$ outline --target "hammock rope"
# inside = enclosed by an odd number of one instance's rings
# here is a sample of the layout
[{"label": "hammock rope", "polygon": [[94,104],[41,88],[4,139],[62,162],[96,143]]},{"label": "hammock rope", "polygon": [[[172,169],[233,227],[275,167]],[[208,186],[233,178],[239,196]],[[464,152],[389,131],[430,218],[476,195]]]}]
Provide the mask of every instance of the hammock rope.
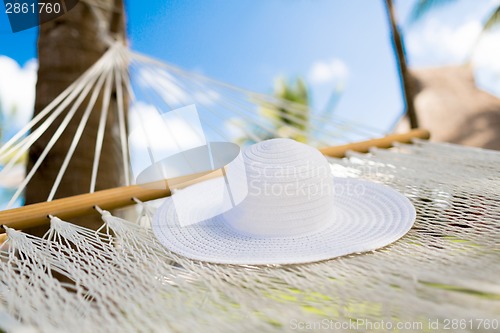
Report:
[{"label": "hammock rope", "polygon": [[94,156],[92,169],[91,182],[90,186],[89,193],[93,193],[95,191],[97,176],[102,149],[103,145],[106,126],[108,116],[108,112],[110,104],[112,81],[112,73],[113,72],[109,71],[106,77],[106,81],[104,89],[103,101],[101,111],[96,139],[95,151]]},{"label": "hammock rope", "polygon": [[[53,201],[76,149],[81,142],[81,138],[91,113],[96,108],[101,111],[96,137],[95,149],[91,175],[89,193],[95,193],[96,183],[113,89],[116,93],[116,104],[122,160],[126,186],[131,188],[123,193],[134,193],[135,189],[131,185],[130,159],[124,107],[125,95],[132,106],[143,103],[156,110],[160,115],[165,114],[175,107],[171,100],[178,104],[195,103],[199,108],[199,116],[212,135],[224,141],[236,140],[224,130],[224,126],[236,126],[248,139],[258,142],[270,136],[281,136],[267,119],[262,118],[256,111],[263,105],[273,111],[275,115],[283,116],[282,108],[289,108],[295,112],[307,112],[311,118],[315,114],[306,106],[252,92],[196,74],[191,74],[175,67],[130,51],[119,42],[115,42],[103,56],[72,85],[74,90],[66,90],[7,143],[0,151],[7,152],[17,149],[14,156],[0,172],[0,176],[6,175],[15,164],[64,111],[68,109],[60,125],[55,131],[32,168],[15,192],[6,209],[12,208],[53,147],[62,135],[80,107],[84,107],[84,111],[65,157],[50,191],[47,202]],[[339,133],[334,134],[310,130],[316,128],[296,116],[291,116],[277,121],[278,126],[291,126],[283,120],[295,121],[308,131],[297,129],[296,134],[300,133],[310,140],[309,144],[328,145],[326,138],[339,137]],[[146,138],[148,156],[152,164],[156,161],[152,149],[152,139],[146,125],[145,115],[139,109],[137,113],[142,137]],[[382,140],[384,145],[390,146],[393,140],[407,142],[415,137],[428,138],[427,131],[416,131],[404,135]],[[59,207],[72,207],[78,212],[87,211],[89,207],[82,207],[74,203],[57,203],[46,207],[53,209]],[[164,195],[165,191],[150,193],[139,190],[142,199],[155,197],[160,194]],[[10,224],[4,220],[18,215],[22,211],[9,212],[1,212],[3,223]],[[326,149],[331,156],[343,155],[349,146],[337,150]],[[132,85],[134,75],[138,76],[140,85]],[[99,109],[96,104],[98,96],[102,96],[102,103]],[[31,226],[37,218],[29,217],[26,222]],[[37,125],[36,129],[23,138],[24,134]],[[49,211],[40,215],[42,218],[56,211]],[[37,214],[43,213],[42,205],[37,208]],[[181,145],[174,139],[174,143],[179,151]],[[165,91],[174,93],[167,98]],[[112,204],[108,209],[120,207]],[[125,199],[116,200],[122,205]],[[90,100],[84,104],[90,93]],[[209,99],[206,95],[218,98]],[[82,200],[86,205],[89,199]],[[368,146],[374,142],[365,142]],[[318,136],[313,138],[312,133]]]},{"label": "hammock rope", "polygon": [[[203,331],[234,332],[234,326],[244,331],[289,332],[299,323],[313,325],[332,322],[332,330],[348,333],[354,324],[358,331],[377,331],[372,326],[386,323],[407,325],[407,331],[431,331],[430,323],[438,322],[441,328],[450,318],[475,323],[480,319],[494,326],[500,310],[500,295],[497,278],[500,274],[500,252],[498,220],[500,213],[499,173],[500,153],[452,145],[416,141],[414,145],[399,144],[391,150],[373,149],[370,154],[348,153],[348,159],[329,159],[335,176],[366,179],[390,185],[406,195],[417,208],[417,220],[414,228],[404,238],[388,247],[370,253],[305,265],[277,266],[250,266],[216,265],[189,260],[165,250],[146,225],[155,206],[142,201],[142,225],[118,218],[102,209],[103,227],[97,232],[52,217],[50,230],[42,239],[7,228],[9,235],[0,252],[0,308],[19,321],[20,328],[34,327],[43,332],[62,330],[103,332],[118,331],[188,332]],[[54,278],[56,272],[68,280]]]},{"label": "hammock rope", "polygon": [[39,133],[43,133],[53,121],[67,106],[71,104],[74,100],[96,75],[99,75],[99,71],[102,69],[103,65],[112,54],[114,47],[105,53],[97,62],[86,71],[73,83],[59,95],[27,124],[10,139],[0,148],[0,156],[7,156],[12,150],[13,145],[34,127],[50,114],[40,127],[40,131],[34,131],[31,135],[35,132]]},{"label": "hammock rope", "polygon": [[129,156],[127,134],[125,119],[125,112],[124,107],[122,77],[121,70],[115,69],[115,78],[117,98],[117,104],[118,118],[120,137],[124,175],[125,183],[127,186],[131,184],[131,175],[129,169],[129,162],[130,164]]},{"label": "hammock rope", "polygon": [[[25,178],[20,185],[7,206],[7,209],[12,207],[22,193],[29,182],[41,165],[49,153],[53,146],[54,146],[61,136],[84,100],[86,98],[92,87],[98,78],[96,75],[88,85],[83,88],[82,92],[77,99],[65,116],[63,120],[54,133],[44,149]],[[30,147],[27,146],[22,148],[26,150]],[[44,129],[48,128],[45,123],[44,124]],[[37,136],[41,136],[42,132],[38,135]],[[98,76],[102,76],[101,72]]]},{"label": "hammock rope", "polygon": [[[132,63],[149,64],[153,65],[156,70],[163,68],[170,75],[176,75],[181,78],[184,77],[190,82],[198,84],[204,87],[208,86],[211,90],[216,88],[223,91],[224,100],[229,100],[235,95],[240,96],[238,99],[239,102],[245,101],[255,105],[259,101],[268,103],[278,109],[282,108],[288,109],[298,113],[310,111],[309,116],[313,119],[321,123],[345,125],[351,123],[350,129],[361,134],[365,134],[369,133],[372,136],[381,136],[381,129],[375,129],[355,121],[344,119],[337,115],[331,118],[320,115],[316,112],[312,112],[311,108],[291,101],[280,99],[276,97],[262,94],[250,91],[195,73],[186,71],[174,66],[135,52],[130,51],[130,56]],[[290,115],[290,119],[294,119],[300,122],[300,119]],[[271,110],[273,111],[279,113],[279,110]],[[243,108],[245,111],[249,108]]]},{"label": "hammock rope", "polygon": [[[452,318],[467,320],[484,319],[493,326],[500,310],[500,295],[497,279],[500,274],[500,235],[499,152],[418,141],[415,137],[428,138],[428,132],[422,130],[338,147],[324,147],[320,149],[325,155],[344,158],[329,158],[334,176],[365,179],[386,184],[405,194],[417,208],[417,222],[407,236],[390,246],[370,253],[305,265],[279,266],[250,266],[216,265],[189,260],[168,251],[157,241],[149,227],[156,205],[151,200],[171,195],[168,185],[154,191],[132,184],[130,160],[133,153],[127,142],[125,106],[130,103],[133,108],[143,102],[161,115],[190,103],[196,104],[209,140],[215,137],[229,141],[238,139],[225,128],[237,128],[245,137],[257,142],[271,135],[286,135],[276,130],[282,126],[300,126],[293,133],[303,135],[312,145],[325,146],[369,135],[381,134],[378,130],[338,117],[330,118],[303,105],[252,92],[193,73],[128,50],[116,42],[99,60],[0,149],[0,157],[14,156],[0,173],[3,177],[41,135],[66,111],[60,125],[9,203],[13,205],[80,107],[84,108],[77,129],[46,202],[0,213],[0,224],[5,224],[6,235],[0,242],[0,330],[34,328],[39,331],[108,332],[166,331],[181,332],[203,331],[232,332],[236,326],[243,331],[291,331],[298,323],[316,325],[326,319],[337,332],[350,331],[343,326],[363,322],[357,331],[373,331],[365,323],[398,322],[414,324],[409,331],[423,331],[430,321]],[[53,200],[92,112],[100,112],[89,193],[76,197]],[[130,186],[95,192],[108,116],[116,110],[125,177]],[[69,223],[72,217],[88,213],[101,214],[103,226],[96,231]],[[135,223],[113,216],[109,210],[136,202],[141,211]],[[44,237],[28,235],[19,230],[35,224],[50,221],[50,229]],[[139,128],[148,140],[145,115],[137,106]],[[263,118],[260,113],[262,107],[269,109],[276,122]],[[156,162],[151,141],[146,147],[151,163]],[[412,142],[416,144],[396,144],[392,151],[373,148],[394,146],[393,141]],[[116,92],[116,108],[110,111],[112,93]],[[296,115],[307,112],[309,122]]]},{"label": "hammock rope", "polygon": [[89,102],[83,114],[72,141],[55,180],[47,201],[52,201],[60,184],[69,164],[78,145],[85,128],[96,103],[98,97],[101,92],[104,82],[110,69],[107,69],[99,78],[96,85],[95,85]]}]

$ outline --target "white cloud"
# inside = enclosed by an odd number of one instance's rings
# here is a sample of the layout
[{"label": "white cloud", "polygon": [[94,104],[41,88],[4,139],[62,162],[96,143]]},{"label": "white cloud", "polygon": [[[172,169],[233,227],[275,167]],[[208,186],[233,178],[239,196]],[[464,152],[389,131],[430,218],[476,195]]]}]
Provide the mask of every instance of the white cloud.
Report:
[{"label": "white cloud", "polygon": [[473,62],[479,66],[487,66],[496,69],[500,71],[500,29],[494,29],[496,30],[484,34],[479,41],[474,51],[473,58]]},{"label": "white cloud", "polygon": [[192,93],[194,103],[206,106],[212,106],[214,105],[222,98],[220,94],[216,91],[210,88],[206,87],[205,86],[203,91],[197,91]]},{"label": "white cloud", "polygon": [[308,78],[311,83],[316,84],[324,84],[334,82],[339,83],[343,83],[348,79],[349,75],[349,70],[345,63],[341,60],[337,58],[335,58],[325,61],[319,61],[313,64],[308,74]]},{"label": "white cloud", "polygon": [[418,66],[438,66],[462,63],[466,59],[478,38],[482,29],[482,23],[478,20],[470,21],[457,27],[447,25],[436,19],[430,19],[418,29],[413,29],[406,35],[406,44],[412,64]]},{"label": "white cloud", "polygon": [[479,87],[494,94],[500,98],[500,28],[498,28],[493,31],[484,34],[478,43],[474,51],[473,60],[476,81]]},{"label": "white cloud", "polygon": [[138,82],[143,89],[151,89],[159,95],[167,105],[173,108],[189,104],[189,96],[180,86],[180,84],[176,78],[167,72],[161,70],[155,71],[148,69],[142,69],[139,71]]},{"label": "white cloud", "polygon": [[473,19],[460,25],[446,23],[433,18],[429,18],[408,32],[406,36],[406,43],[411,65],[416,67],[427,66],[440,66],[460,64],[472,60],[477,85],[483,89],[500,96],[500,27],[481,35],[483,24],[479,19]]},{"label": "white cloud", "polygon": [[480,1],[472,1],[463,0],[457,1],[452,4],[448,4],[434,8],[419,21],[415,24],[410,26],[404,37],[409,58],[411,65],[416,67],[429,66],[438,66],[460,64],[468,60],[477,42],[483,28],[483,24],[487,18],[497,9],[500,4],[500,0]]},{"label": "white cloud", "polygon": [[[2,175],[0,178],[0,187],[4,189],[16,189],[18,188],[25,177],[25,166],[22,164],[16,164],[18,165],[14,165],[12,169],[6,174]],[[14,193],[9,194],[13,196]],[[4,209],[5,207],[1,208]]]},{"label": "white cloud", "polygon": [[153,71],[149,69],[140,69],[138,77],[138,81],[142,89],[155,91],[166,104],[172,108],[176,108],[191,104],[198,104],[206,106],[211,106],[216,104],[221,99],[221,95],[211,87],[203,84],[200,82],[190,82],[187,80],[196,80],[191,78],[185,79],[186,82],[163,70]]},{"label": "white cloud", "polygon": [[129,114],[130,133],[129,140],[129,146],[131,151],[132,163],[132,171],[135,176],[152,164],[150,157],[150,153],[152,154],[155,162],[177,153],[206,144],[206,139],[196,110],[193,105],[160,114],[155,106],[141,102],[137,102],[132,107]]},{"label": "white cloud", "polygon": [[463,1],[454,6],[447,6],[439,7],[433,15],[426,18],[411,28],[405,35],[407,50],[411,66],[418,67],[431,67],[461,64],[470,61],[472,62],[477,86],[500,97],[500,26],[489,32],[483,32],[483,23],[500,4],[500,0],[481,1],[472,3]]},{"label": "white cloud", "polygon": [[0,105],[6,125],[11,129],[19,129],[31,119],[33,113],[35,98],[35,93],[37,74],[37,61],[34,59],[28,62],[24,67],[20,67],[16,61],[6,56],[0,56]]}]

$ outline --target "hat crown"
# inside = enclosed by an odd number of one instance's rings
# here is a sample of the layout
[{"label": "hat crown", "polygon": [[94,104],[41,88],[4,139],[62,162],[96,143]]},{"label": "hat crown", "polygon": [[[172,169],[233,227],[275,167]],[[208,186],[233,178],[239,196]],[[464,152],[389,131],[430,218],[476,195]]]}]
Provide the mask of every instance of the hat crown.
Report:
[{"label": "hat crown", "polygon": [[252,145],[243,152],[243,156],[248,185],[248,196],[237,206],[223,214],[225,222],[240,233],[264,237],[301,235],[316,231],[327,224],[333,213],[333,179],[328,161],[317,149],[290,139],[272,139]]}]

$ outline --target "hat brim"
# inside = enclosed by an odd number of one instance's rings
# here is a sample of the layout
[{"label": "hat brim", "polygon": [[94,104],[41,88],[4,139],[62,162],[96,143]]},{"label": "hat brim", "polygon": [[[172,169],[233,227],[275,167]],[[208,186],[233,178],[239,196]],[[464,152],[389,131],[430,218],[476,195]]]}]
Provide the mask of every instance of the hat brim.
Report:
[{"label": "hat brim", "polygon": [[[412,227],[416,217],[415,208],[406,197],[388,186],[356,179],[334,178],[336,188],[332,202],[334,206],[334,214],[331,221],[325,221],[325,227],[316,232],[305,235],[267,238],[242,235],[225,223],[222,214],[199,223],[183,227],[179,223],[172,198],[168,198],[158,209],[153,220],[152,229],[159,241],[169,250],[191,259],[215,263],[260,265],[271,264],[293,264],[315,262],[355,253],[371,251],[391,244],[406,234]],[[209,190],[209,182],[196,184],[200,191]]]}]

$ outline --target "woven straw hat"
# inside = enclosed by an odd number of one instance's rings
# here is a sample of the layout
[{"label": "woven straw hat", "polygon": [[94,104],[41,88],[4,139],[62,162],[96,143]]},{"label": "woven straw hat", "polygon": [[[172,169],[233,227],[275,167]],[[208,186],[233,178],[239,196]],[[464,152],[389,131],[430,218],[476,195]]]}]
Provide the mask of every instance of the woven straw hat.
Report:
[{"label": "woven straw hat", "polygon": [[[334,178],[327,159],[316,149],[289,139],[273,139],[253,145],[242,153],[247,177],[248,193],[245,199],[231,210],[193,225],[181,226],[173,200],[169,197],[158,210],[153,221],[153,231],[161,243],[171,251],[192,259],[216,263],[233,264],[286,264],[315,262],[349,254],[370,251],[393,243],[408,232],[415,220],[415,209],[407,198],[389,187],[371,182],[352,179]],[[209,205],[215,179],[192,185],[191,189],[205,194]]]}]

